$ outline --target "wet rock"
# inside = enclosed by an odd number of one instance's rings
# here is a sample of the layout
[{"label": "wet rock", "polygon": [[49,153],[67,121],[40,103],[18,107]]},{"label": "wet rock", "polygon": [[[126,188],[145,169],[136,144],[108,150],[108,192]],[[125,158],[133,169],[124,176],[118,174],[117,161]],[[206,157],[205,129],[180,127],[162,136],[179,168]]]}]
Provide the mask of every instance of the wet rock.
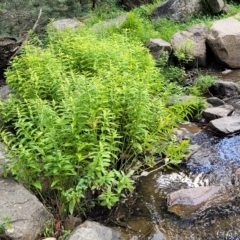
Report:
[{"label": "wet rock", "polygon": [[234,82],[220,81],[216,81],[209,89],[210,93],[220,98],[227,98],[231,97],[238,96],[240,92],[238,87]]},{"label": "wet rock", "polygon": [[39,201],[36,197],[27,191],[22,185],[15,182],[14,180],[9,178],[7,179],[0,178],[0,223],[4,216],[9,217],[10,221],[10,227],[6,229],[6,234],[10,239],[15,240],[35,240],[43,229],[45,225],[46,221],[51,220],[52,216],[47,210]]},{"label": "wet rock", "polygon": [[178,141],[186,140],[190,140],[192,138],[193,134],[185,128],[179,128],[181,129],[177,129],[175,132],[176,137]]},{"label": "wet rock", "polygon": [[233,106],[229,105],[221,105],[223,106],[208,108],[203,111],[203,114],[202,114],[205,119],[209,121],[219,118],[228,116],[233,112],[234,108]]},{"label": "wet rock", "polygon": [[236,19],[232,17],[214,22],[209,31],[209,33],[207,37],[207,42],[217,59],[226,66],[230,67],[231,68],[240,68],[240,48],[237,47],[239,43],[240,37],[240,22]]},{"label": "wet rock", "polygon": [[229,135],[240,131],[240,118],[238,117],[232,116],[229,116],[225,117],[217,119],[210,121],[209,126],[211,128],[223,134]]},{"label": "wet rock", "polygon": [[171,44],[161,39],[150,39],[146,46],[150,51],[151,54],[156,61],[158,61],[163,51],[168,51],[169,55],[171,53],[172,49]]},{"label": "wet rock", "polygon": [[113,230],[110,228],[102,225],[96,222],[87,221],[85,222],[74,230],[71,235],[66,239],[69,240],[102,240],[115,240],[119,239],[119,235],[117,231]]},{"label": "wet rock", "polygon": [[183,189],[170,193],[167,197],[168,211],[172,212],[179,216],[183,219],[190,219],[195,217],[201,212],[206,210],[217,206],[229,200],[229,196],[224,186],[208,186],[204,187],[199,187],[187,189]]},{"label": "wet rock", "polygon": [[78,26],[82,24],[83,26],[83,23],[82,23],[76,19],[62,19],[60,20],[59,20],[52,22],[52,26],[56,29],[62,31],[66,29],[67,28],[73,28],[73,29],[78,27]]},{"label": "wet rock", "polygon": [[225,5],[223,0],[207,0],[208,3],[211,8],[211,9],[213,13],[217,13],[221,12],[224,6]]},{"label": "wet rock", "polygon": [[164,2],[157,7],[153,12],[152,16],[154,19],[161,18],[171,18],[177,21],[185,21],[195,14],[196,14],[201,11],[202,7],[202,1],[200,0],[171,0]]},{"label": "wet rock", "polygon": [[207,98],[207,102],[211,104],[212,106],[217,107],[225,104],[226,103],[222,100],[216,97],[209,97],[211,98]]},{"label": "wet rock", "polygon": [[180,48],[189,48],[189,52],[192,56],[193,60],[191,64],[191,65],[195,65],[203,67],[207,66],[206,65],[206,39],[208,31],[207,27],[203,24],[197,24],[190,27],[185,31],[180,31],[174,34],[171,39],[171,42],[173,50],[176,51]]}]

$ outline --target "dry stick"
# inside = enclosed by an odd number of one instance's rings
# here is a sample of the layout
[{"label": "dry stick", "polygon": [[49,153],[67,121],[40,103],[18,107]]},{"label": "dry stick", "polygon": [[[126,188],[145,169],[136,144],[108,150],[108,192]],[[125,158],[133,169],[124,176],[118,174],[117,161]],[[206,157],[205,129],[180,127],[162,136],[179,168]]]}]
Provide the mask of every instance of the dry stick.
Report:
[{"label": "dry stick", "polygon": [[[23,38],[21,46],[17,49],[17,51],[13,54],[9,60],[9,61],[13,59],[20,51],[21,49],[24,45],[28,39],[29,38],[29,34],[28,32],[24,38]],[[35,31],[36,27],[37,27],[42,13],[42,9],[40,9],[37,20],[36,21],[32,29],[32,31]]]}]

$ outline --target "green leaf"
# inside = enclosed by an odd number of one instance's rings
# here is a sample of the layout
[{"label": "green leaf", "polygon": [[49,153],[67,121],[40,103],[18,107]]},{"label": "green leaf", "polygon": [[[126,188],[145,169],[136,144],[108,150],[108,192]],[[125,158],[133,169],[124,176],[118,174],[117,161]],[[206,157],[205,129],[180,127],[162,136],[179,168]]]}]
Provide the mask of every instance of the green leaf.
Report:
[{"label": "green leaf", "polygon": [[40,190],[42,190],[42,187],[40,181],[36,181],[31,184],[36,188]]},{"label": "green leaf", "polygon": [[69,212],[72,216],[76,203],[75,199],[72,199],[69,203]]}]

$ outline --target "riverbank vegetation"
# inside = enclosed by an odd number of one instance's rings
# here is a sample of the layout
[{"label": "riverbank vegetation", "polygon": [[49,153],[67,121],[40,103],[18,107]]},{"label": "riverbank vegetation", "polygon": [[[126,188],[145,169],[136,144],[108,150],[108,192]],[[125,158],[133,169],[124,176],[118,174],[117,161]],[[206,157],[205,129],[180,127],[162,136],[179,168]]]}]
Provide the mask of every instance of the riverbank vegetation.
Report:
[{"label": "riverbank vegetation", "polygon": [[[186,155],[188,142],[176,142],[173,137],[173,130],[179,122],[199,116],[205,104],[199,95],[212,83],[210,78],[200,77],[194,86],[184,86],[184,68],[170,64],[165,58],[159,60],[160,68],[156,66],[155,62],[144,45],[150,38],[157,37],[167,40],[177,31],[199,22],[210,22],[214,19],[206,14],[193,19],[187,23],[178,23],[165,19],[160,19],[153,23],[150,19],[150,13],[155,5],[142,6],[129,12],[123,24],[99,29],[92,29],[93,24],[123,11],[112,4],[107,13],[99,7],[90,15],[79,17],[85,20],[85,25],[75,30],[68,29],[62,33],[49,27],[44,41],[33,35],[22,50],[22,54],[14,59],[6,72],[6,80],[13,92],[9,99],[0,103],[2,125],[1,136],[7,148],[10,160],[6,165],[6,173],[9,172],[27,187],[35,190],[45,204],[49,197],[53,198],[59,215],[82,213],[99,204],[111,208],[134,187],[134,177],[147,167],[153,167],[158,163],[156,159],[161,159],[163,165],[169,167],[179,164]],[[197,95],[189,101],[177,101],[173,106],[168,104],[169,97],[186,95],[190,93]],[[183,78],[183,82],[172,81]]]}]

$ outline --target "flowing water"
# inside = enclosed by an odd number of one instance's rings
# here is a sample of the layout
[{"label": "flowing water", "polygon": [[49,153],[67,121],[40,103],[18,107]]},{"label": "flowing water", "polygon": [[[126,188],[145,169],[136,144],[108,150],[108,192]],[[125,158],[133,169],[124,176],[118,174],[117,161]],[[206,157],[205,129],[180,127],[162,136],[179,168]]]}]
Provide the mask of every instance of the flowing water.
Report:
[{"label": "flowing water", "polygon": [[[240,171],[240,136],[222,137],[214,136],[211,132],[203,131],[193,124],[179,126],[184,127],[195,134],[191,141],[191,145],[193,149],[197,149],[191,157],[187,160],[185,168],[180,170],[155,172],[145,177],[141,177],[134,193],[132,197],[120,205],[116,212],[116,228],[121,234],[121,239],[130,240],[186,240],[190,239],[199,240],[240,240],[240,177],[237,177],[236,172]],[[205,212],[194,219],[188,220],[183,220],[174,214],[167,211],[166,197],[168,193],[184,188],[190,188],[199,186],[214,185],[219,185],[222,184],[232,193],[227,203],[226,202]],[[240,77],[240,71],[235,71],[229,75],[225,75],[213,73],[218,79],[226,81],[227,79],[236,82]]]}]

